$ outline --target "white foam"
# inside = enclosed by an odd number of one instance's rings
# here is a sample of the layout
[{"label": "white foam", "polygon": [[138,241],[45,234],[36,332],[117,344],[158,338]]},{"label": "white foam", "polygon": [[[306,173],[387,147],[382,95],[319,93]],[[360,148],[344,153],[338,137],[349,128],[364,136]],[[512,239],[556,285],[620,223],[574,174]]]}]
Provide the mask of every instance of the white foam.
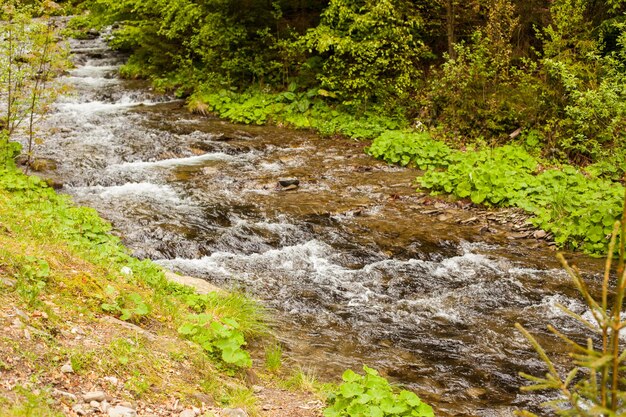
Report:
[{"label": "white foam", "polygon": [[192,166],[201,165],[206,162],[211,161],[226,161],[234,159],[234,157],[228,154],[220,152],[216,152],[212,153],[208,153],[197,156],[167,159],[156,161],[147,161],[129,162],[121,164],[111,165],[108,169],[115,170],[119,169],[124,170],[131,169],[154,168],[152,167],[169,168],[179,166]]},{"label": "white foam", "polygon": [[144,182],[137,183],[127,183],[122,185],[108,186],[71,187],[70,191],[75,194],[90,195],[97,195],[103,199],[115,199],[126,196],[130,196],[139,199],[151,198],[178,204],[186,204],[187,202],[179,197],[177,193],[170,186]]}]

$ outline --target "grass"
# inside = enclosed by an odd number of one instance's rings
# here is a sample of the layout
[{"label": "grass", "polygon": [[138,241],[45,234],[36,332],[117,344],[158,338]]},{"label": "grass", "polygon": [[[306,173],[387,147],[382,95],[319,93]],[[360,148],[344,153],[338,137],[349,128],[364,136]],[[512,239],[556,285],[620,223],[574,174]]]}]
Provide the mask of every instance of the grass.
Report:
[{"label": "grass", "polygon": [[272,373],[276,373],[280,369],[282,365],[282,354],[283,354],[281,345],[277,342],[276,342],[266,347],[265,352],[265,366],[266,370]]},{"label": "grass", "polygon": [[[109,234],[110,226],[91,209],[74,207],[68,198],[57,194],[36,178],[27,177],[14,169],[0,172],[0,326],[10,328],[10,333],[0,339],[0,361],[2,370],[20,382],[14,389],[0,388],[0,415],[13,417],[62,415],[56,403],[45,393],[64,363],[70,363],[74,371],[72,376],[86,385],[105,376],[114,376],[120,380],[121,395],[129,399],[163,403],[174,395],[183,403],[196,404],[195,396],[201,392],[211,398],[227,399],[228,404],[246,408],[251,415],[257,412],[252,393],[245,387],[245,371],[230,367],[227,375],[218,356],[209,355],[199,346],[181,338],[176,330],[194,313],[209,313],[219,320],[228,318],[236,320],[248,341],[253,341],[267,333],[265,312],[259,305],[242,294],[215,293],[199,296],[190,288],[167,281],[159,266],[132,258],[117,238]],[[123,268],[130,268],[132,274],[122,273]],[[117,307],[109,309],[103,307],[113,304]]]}]

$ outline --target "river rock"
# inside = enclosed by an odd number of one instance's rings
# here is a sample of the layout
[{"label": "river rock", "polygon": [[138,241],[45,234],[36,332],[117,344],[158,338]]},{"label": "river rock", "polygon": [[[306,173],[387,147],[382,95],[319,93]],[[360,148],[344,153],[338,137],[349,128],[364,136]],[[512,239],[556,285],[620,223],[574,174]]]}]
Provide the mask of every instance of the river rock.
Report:
[{"label": "river rock", "polygon": [[278,180],[278,184],[282,187],[299,186],[300,181],[296,178],[282,178]]},{"label": "river rock", "polygon": [[34,171],[53,171],[57,169],[57,162],[51,159],[42,158],[38,158],[33,160],[30,164],[31,169]]},{"label": "river rock", "polygon": [[548,234],[546,231],[542,230],[538,230],[533,233],[533,237],[537,239],[542,239],[546,238]]},{"label": "river rock", "polygon": [[119,405],[116,406],[111,408],[109,408],[108,413],[107,413],[109,417],[136,417],[137,415],[136,411],[134,409],[127,407]]}]

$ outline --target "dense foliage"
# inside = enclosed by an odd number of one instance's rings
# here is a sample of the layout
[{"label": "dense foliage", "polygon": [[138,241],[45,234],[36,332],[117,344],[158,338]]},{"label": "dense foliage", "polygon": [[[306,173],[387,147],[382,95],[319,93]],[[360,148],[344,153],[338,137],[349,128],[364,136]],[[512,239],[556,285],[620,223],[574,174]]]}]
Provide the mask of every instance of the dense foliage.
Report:
[{"label": "dense foliage", "polygon": [[[370,110],[395,118],[429,126],[437,136],[465,144],[481,139],[493,144],[510,141],[509,135],[519,130],[536,132],[544,156],[585,164],[597,161],[623,148],[625,82],[624,77],[624,2],[612,0],[589,2],[578,0],[535,1],[503,0],[433,0],[417,3],[406,0],[370,1],[277,0],[272,2],[219,0],[138,1],[86,0],[90,15],[75,22],[76,27],[119,23],[111,44],[133,53],[122,74],[152,77],[160,87],[175,88],[184,95],[199,91],[217,92],[223,89],[240,92],[251,87],[263,93],[307,94],[314,89],[317,98],[336,110],[358,113]],[[306,109],[308,102],[298,99],[299,109]]]}]

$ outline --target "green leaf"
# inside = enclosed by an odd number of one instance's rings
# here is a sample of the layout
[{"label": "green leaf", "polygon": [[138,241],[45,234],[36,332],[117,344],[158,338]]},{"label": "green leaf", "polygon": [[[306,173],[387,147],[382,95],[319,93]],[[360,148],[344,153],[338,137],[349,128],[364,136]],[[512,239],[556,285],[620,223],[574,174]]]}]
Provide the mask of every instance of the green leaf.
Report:
[{"label": "green leaf", "polygon": [[358,396],[364,392],[364,388],[361,384],[354,382],[345,382],[340,387],[340,391],[343,396],[347,398],[350,398]]}]

